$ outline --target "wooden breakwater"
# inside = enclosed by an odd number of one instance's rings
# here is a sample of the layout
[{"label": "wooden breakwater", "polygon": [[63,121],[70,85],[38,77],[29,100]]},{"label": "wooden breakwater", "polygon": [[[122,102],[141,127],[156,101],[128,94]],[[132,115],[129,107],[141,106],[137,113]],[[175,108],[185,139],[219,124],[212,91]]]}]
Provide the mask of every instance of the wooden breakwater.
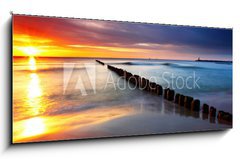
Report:
[{"label": "wooden breakwater", "polygon": [[[190,111],[195,112],[200,112],[201,110],[203,118],[207,119],[210,118],[210,122],[216,121],[216,117],[218,119],[218,123],[231,125],[232,123],[232,114],[219,110],[218,113],[216,108],[205,103],[201,106],[201,103],[199,99],[195,99],[192,97],[177,93],[173,90],[169,88],[163,89],[163,87],[162,86],[143,77],[137,76],[139,75],[134,75],[127,71],[120,68],[117,68],[113,66],[109,65],[106,65],[108,69],[114,72],[121,77],[122,77],[127,81],[134,85],[141,90],[145,91],[150,92],[153,94],[161,96],[163,95],[163,98],[180,106],[190,110]],[[104,65],[104,63],[98,60],[95,60],[99,63]]]},{"label": "wooden breakwater", "polygon": [[102,65],[106,65],[104,63],[98,60],[95,60],[96,62]]}]

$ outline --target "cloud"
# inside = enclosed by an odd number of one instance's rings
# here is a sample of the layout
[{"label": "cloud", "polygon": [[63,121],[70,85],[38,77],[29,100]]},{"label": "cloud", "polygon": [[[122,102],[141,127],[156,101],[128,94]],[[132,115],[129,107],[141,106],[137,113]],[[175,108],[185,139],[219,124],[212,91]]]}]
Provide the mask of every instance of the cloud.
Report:
[{"label": "cloud", "polygon": [[61,18],[54,18],[30,16],[20,16],[14,16],[14,34],[23,34],[51,39],[51,42],[63,46],[78,46],[84,45],[96,47],[109,47],[130,48],[150,50],[171,50],[180,54],[185,52],[195,54],[212,54],[221,56],[222,55],[232,57],[232,29],[205,28],[199,27],[177,26],[137,23],[104,21],[94,20],[73,19]]}]

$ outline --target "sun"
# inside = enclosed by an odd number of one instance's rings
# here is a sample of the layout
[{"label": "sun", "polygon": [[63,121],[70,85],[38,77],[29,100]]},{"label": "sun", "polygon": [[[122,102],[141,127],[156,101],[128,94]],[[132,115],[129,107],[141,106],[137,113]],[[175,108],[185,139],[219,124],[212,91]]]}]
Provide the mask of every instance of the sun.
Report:
[{"label": "sun", "polygon": [[35,56],[41,51],[35,47],[29,46],[28,47],[24,47],[23,50],[23,52],[29,56]]}]

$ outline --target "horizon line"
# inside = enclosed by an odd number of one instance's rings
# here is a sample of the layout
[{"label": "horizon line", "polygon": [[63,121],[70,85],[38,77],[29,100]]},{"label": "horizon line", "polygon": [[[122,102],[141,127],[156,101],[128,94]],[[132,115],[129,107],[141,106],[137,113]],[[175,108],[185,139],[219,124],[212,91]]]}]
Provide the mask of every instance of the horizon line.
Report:
[{"label": "horizon line", "polygon": [[[71,56],[14,56],[14,55],[11,57],[16,58],[25,58],[29,57],[44,58],[76,58],[91,59],[129,59],[144,60],[169,60],[184,61],[197,61],[198,59],[199,58],[193,59],[169,59],[153,58],[127,58],[121,57],[123,58],[107,57],[87,57]],[[222,61],[231,62],[234,60],[227,60],[211,59],[205,59],[203,58],[199,61]]]}]

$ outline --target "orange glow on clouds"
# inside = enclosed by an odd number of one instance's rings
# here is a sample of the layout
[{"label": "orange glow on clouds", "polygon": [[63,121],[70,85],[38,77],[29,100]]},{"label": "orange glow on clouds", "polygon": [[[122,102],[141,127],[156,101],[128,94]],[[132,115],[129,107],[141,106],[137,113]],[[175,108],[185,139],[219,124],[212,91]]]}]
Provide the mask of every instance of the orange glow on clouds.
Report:
[{"label": "orange glow on clouds", "polygon": [[[159,51],[148,49],[134,47],[134,48],[106,46],[83,45],[79,44],[80,45],[73,44],[75,45],[68,45],[60,44],[56,43],[52,44],[52,40],[42,39],[35,37],[29,36],[15,35],[14,33],[14,39],[13,56],[31,56],[54,57],[90,57],[95,58],[93,57],[112,58],[167,58],[171,57],[175,58],[178,56],[177,53],[166,50],[159,50]],[[150,44],[139,44],[139,46],[146,46]],[[167,46],[170,47],[172,46]]]},{"label": "orange glow on clouds", "polygon": [[[15,15],[13,23],[13,56],[25,56],[60,57],[88,57],[95,58],[93,57],[108,58],[142,58],[171,59],[193,59],[198,57],[185,53],[180,56],[176,51],[170,49],[176,46],[164,45],[160,46],[154,44],[148,43],[140,43],[126,46],[122,46],[117,44],[105,45],[99,41],[95,40],[95,41],[90,38],[83,38],[84,42],[81,39],[82,34],[80,33],[76,35],[70,29],[69,23],[65,23],[57,24],[60,22],[53,18],[45,18],[26,16],[19,16]],[[105,27],[112,29],[115,29],[110,26],[106,25],[102,22],[97,23],[93,21],[85,21],[88,28],[94,27],[94,29],[102,29]],[[60,32],[67,36],[60,36],[56,29],[59,25],[66,30],[60,30]],[[88,34],[95,38],[95,35],[90,32]],[[77,24],[78,20],[74,20],[74,25]],[[158,47],[163,49],[157,49],[153,47]],[[83,31],[80,28],[79,31]],[[72,20],[68,20],[71,22]],[[79,38],[76,40],[74,39]]]}]

